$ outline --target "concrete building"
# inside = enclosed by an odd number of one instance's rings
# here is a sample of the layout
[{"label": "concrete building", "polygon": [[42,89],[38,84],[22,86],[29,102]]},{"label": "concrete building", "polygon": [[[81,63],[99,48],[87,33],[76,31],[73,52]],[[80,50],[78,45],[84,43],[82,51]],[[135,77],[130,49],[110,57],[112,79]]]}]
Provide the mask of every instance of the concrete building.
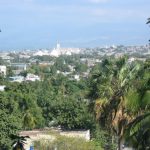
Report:
[{"label": "concrete building", "polygon": [[6,86],[4,85],[0,85],[0,91],[4,91]]},{"label": "concrete building", "polygon": [[24,71],[28,70],[27,69],[28,64],[20,63],[11,63],[10,65],[12,68],[13,72],[17,75],[21,72]]},{"label": "concrete building", "polygon": [[24,81],[24,77],[22,76],[15,76],[13,77],[9,77],[9,81],[12,82],[19,82],[20,83]]},{"label": "concrete building", "polygon": [[40,77],[37,75],[32,74],[28,73],[25,79],[27,81],[40,81]]},{"label": "concrete building", "polygon": [[0,75],[6,76],[6,66],[2,65],[0,65]]},{"label": "concrete building", "polygon": [[50,55],[53,56],[57,57],[61,55],[67,55],[78,54],[82,51],[78,48],[61,48],[60,43],[57,43],[56,48],[55,48],[51,51]]}]

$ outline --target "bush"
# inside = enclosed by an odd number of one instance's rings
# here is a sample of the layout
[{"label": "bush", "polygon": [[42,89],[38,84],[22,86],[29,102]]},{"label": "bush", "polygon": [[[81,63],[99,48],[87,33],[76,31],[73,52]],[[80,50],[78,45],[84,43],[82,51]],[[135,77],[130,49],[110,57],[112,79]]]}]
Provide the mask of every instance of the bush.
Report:
[{"label": "bush", "polygon": [[52,142],[41,140],[42,141],[38,141],[34,143],[35,145],[35,150],[40,150],[38,149],[47,150],[104,150],[101,147],[94,142],[92,141],[88,142],[82,139],[78,138],[70,138],[62,136],[58,136],[55,141]]}]

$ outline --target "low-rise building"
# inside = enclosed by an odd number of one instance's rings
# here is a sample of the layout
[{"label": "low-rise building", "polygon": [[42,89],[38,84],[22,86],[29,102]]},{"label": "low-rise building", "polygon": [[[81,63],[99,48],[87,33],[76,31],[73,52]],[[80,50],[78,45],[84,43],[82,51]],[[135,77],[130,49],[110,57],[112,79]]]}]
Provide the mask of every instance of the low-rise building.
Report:
[{"label": "low-rise building", "polygon": [[12,69],[14,73],[14,74],[19,75],[20,73],[20,72],[28,70],[27,69],[28,64],[22,63],[12,63],[11,62],[10,67],[12,67]]},{"label": "low-rise building", "polygon": [[0,74],[4,76],[6,76],[6,66],[2,65],[0,65]]},{"label": "low-rise building", "polygon": [[28,73],[25,79],[27,81],[40,81],[40,77],[37,75],[32,74]]},{"label": "low-rise building", "polygon": [[9,81],[12,82],[19,82],[20,83],[24,81],[24,77],[22,76],[12,76],[14,77],[9,77]]},{"label": "low-rise building", "polygon": [[6,86],[4,85],[0,85],[0,91],[4,91]]}]

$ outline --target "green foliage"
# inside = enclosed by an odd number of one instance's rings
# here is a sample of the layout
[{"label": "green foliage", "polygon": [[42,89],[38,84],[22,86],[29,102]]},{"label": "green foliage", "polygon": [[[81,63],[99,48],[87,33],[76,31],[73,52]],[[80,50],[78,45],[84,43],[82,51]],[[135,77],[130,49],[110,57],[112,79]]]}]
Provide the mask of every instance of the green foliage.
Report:
[{"label": "green foliage", "polygon": [[150,113],[147,113],[147,114],[139,116],[136,118],[127,126],[125,134],[126,145],[131,146],[134,148],[138,149],[139,150],[144,150],[142,149],[146,150],[150,149]]},{"label": "green foliage", "polygon": [[91,88],[89,95],[95,102],[96,104],[96,99],[107,99],[107,104],[105,105],[100,104],[101,106],[98,112],[100,112],[99,115],[96,115],[97,119],[99,119],[99,121],[100,125],[108,129],[109,130],[118,137],[118,149],[120,146],[120,142],[123,137],[125,133],[124,131],[127,125],[140,114],[145,114],[149,109],[149,88],[150,90],[149,84],[150,74],[148,65],[147,61],[143,63],[137,61],[130,64],[126,62],[126,58],[120,58],[115,60],[113,59],[104,59],[101,64],[97,68],[95,73],[92,69],[89,87]]},{"label": "green foliage", "polygon": [[132,89],[127,93],[126,98],[126,105],[129,111],[135,113],[137,113],[139,110],[141,106],[141,101],[140,103],[141,98],[140,100],[140,94],[135,91]]},{"label": "green foliage", "polygon": [[57,70],[64,72],[69,72],[70,70],[68,66],[68,64],[66,64],[66,59],[62,56],[57,58],[55,63],[54,66]]},{"label": "green foliage", "polygon": [[[21,73],[25,76],[27,72],[39,74],[42,78],[43,81],[15,83],[8,83],[3,77],[0,82],[0,83],[6,86],[5,92],[0,92],[0,113],[1,117],[0,124],[1,132],[0,145],[4,148],[9,147],[11,143],[10,134],[17,133],[20,128],[27,130],[37,128],[41,128],[54,125],[61,125],[61,127],[68,129],[91,129],[92,131],[94,145],[98,145],[105,148],[113,149],[115,144],[111,140],[112,133],[120,137],[123,137],[123,132],[126,127],[132,120],[137,118],[139,114],[142,115],[148,112],[150,108],[150,103],[149,99],[150,95],[150,65],[149,60],[142,62],[136,61],[130,64],[127,61],[127,56],[118,59],[106,58],[100,63],[93,67],[90,73],[87,81],[83,78],[79,81],[71,80],[62,74],[56,74],[57,70],[64,72],[70,71],[69,65],[71,65],[76,71],[80,75],[88,69],[87,64],[80,61],[80,58],[86,58],[81,55],[74,55],[68,57],[62,56],[55,59],[47,56],[37,57],[39,63],[32,64],[26,72]],[[149,130],[148,121],[144,121],[135,126],[133,130],[136,135],[140,134],[143,139],[146,137]],[[51,65],[44,66],[40,65],[40,61],[53,61],[55,65],[49,66]],[[11,68],[8,68],[8,74],[12,75]],[[96,127],[96,120],[100,125],[100,127]],[[59,142],[56,142],[64,148]],[[17,55],[15,59],[19,59]],[[92,56],[86,56],[90,58]]]},{"label": "green foliage", "polygon": [[10,134],[17,134],[17,133],[21,128],[21,122],[20,115],[17,109],[18,107],[17,108],[17,103],[16,103],[13,101],[9,101],[9,100],[6,94],[0,92],[0,148],[4,150],[6,150],[10,149],[12,143],[11,143],[12,141],[10,136],[12,135]]},{"label": "green foliage", "polygon": [[64,99],[61,104],[59,108],[58,107],[57,117],[58,123],[64,127],[64,128],[73,129],[87,129],[91,128],[94,124],[94,122],[92,118],[92,115],[90,115],[87,108],[86,103],[78,100],[77,102],[75,99]]},{"label": "green foliage", "polygon": [[147,91],[146,91],[143,97],[142,103],[144,103],[142,105],[146,106],[146,109],[149,110],[150,108],[150,90],[149,90]]},{"label": "green foliage", "polygon": [[25,129],[33,129],[35,126],[35,120],[31,113],[28,111],[24,114],[23,119],[23,125]]},{"label": "green foliage", "polygon": [[86,64],[80,63],[76,63],[75,69],[77,73],[86,72],[88,68]]},{"label": "green foliage", "polygon": [[53,142],[41,141],[35,142],[35,150],[41,149],[44,150],[52,150],[56,148],[58,149],[56,150],[104,150],[94,141],[92,141],[88,142],[82,139],[78,138],[74,138],[68,137],[58,136],[56,140],[52,141]]},{"label": "green foliage", "polygon": [[10,77],[14,75],[13,70],[11,69],[14,69],[10,66],[7,66],[7,77]]},{"label": "green foliage", "polygon": [[111,135],[107,130],[103,129],[97,124],[95,129],[93,133],[93,136],[92,141],[95,141],[95,143],[99,144],[101,147],[105,149],[116,150],[117,146],[116,144],[116,140],[115,137],[111,137]]},{"label": "green foliage", "polygon": [[24,145],[26,142],[27,138],[30,138],[27,136],[23,136],[13,135],[12,133],[11,138],[13,142],[12,144],[13,146],[13,150],[19,150],[17,149],[22,150],[26,150],[24,149]]},{"label": "green foliage", "polygon": [[0,122],[0,148],[4,150],[10,149],[12,143],[11,143],[12,141],[10,136],[12,135],[10,134],[17,134],[18,130],[21,129],[21,128],[18,117],[16,117],[13,115],[7,114],[7,112],[1,111],[0,112],[0,119],[1,117]]}]

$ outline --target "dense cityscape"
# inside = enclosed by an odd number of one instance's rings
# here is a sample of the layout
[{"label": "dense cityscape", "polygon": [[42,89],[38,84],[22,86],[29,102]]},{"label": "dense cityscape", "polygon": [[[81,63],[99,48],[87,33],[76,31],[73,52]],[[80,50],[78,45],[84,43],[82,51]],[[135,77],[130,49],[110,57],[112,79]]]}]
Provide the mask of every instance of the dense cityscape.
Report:
[{"label": "dense cityscape", "polygon": [[57,62],[58,57],[63,57],[63,56],[67,58],[67,56],[74,57],[74,56],[79,57],[78,60],[74,60],[80,62],[86,68],[82,74],[82,75],[75,69],[77,66],[69,64],[66,64],[65,59],[64,60],[63,64],[66,68],[56,70],[57,74],[61,73],[65,76],[71,76],[70,80],[71,79],[74,79],[79,80],[81,75],[83,77],[88,77],[89,72],[90,72],[92,67],[93,67],[98,63],[102,62],[102,59],[106,57],[118,58],[122,57],[126,55],[128,56],[128,63],[131,63],[138,60],[143,62],[148,58],[150,57],[150,47],[149,45],[141,46],[114,46],[114,45],[109,47],[107,46],[103,48],[86,48],[82,49],[78,48],[61,48],[59,43],[58,42],[55,49],[49,50],[42,49],[38,50],[27,50],[15,52],[16,51],[8,52],[1,52],[0,55],[1,60],[4,64],[8,64],[3,66],[2,62],[0,68],[1,74],[4,74],[5,77],[7,74],[6,75],[8,68],[11,68],[15,76],[9,76],[10,81],[17,81],[21,82],[26,80],[27,81],[32,80],[30,81],[41,80],[39,76],[29,73],[25,78],[22,76],[18,76],[21,72],[29,70],[29,68],[33,65],[38,64],[39,66],[50,67],[54,66]]}]

